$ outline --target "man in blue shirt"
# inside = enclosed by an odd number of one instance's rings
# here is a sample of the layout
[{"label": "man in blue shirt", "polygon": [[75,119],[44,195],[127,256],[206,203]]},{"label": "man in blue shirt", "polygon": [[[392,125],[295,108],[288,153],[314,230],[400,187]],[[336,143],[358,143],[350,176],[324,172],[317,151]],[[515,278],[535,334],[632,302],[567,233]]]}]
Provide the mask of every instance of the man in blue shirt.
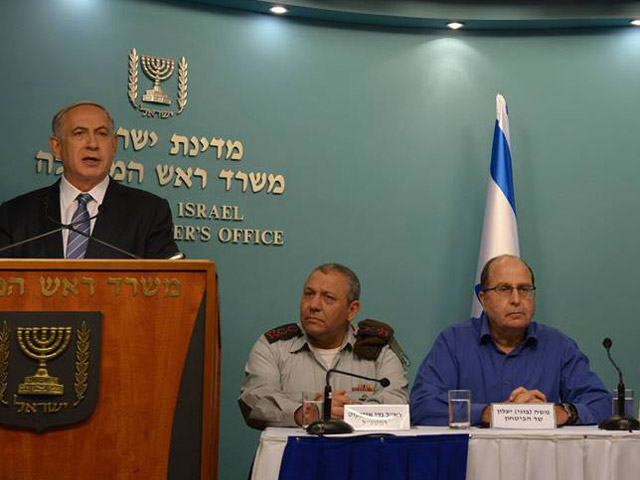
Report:
[{"label": "man in blue shirt", "polygon": [[479,299],[484,309],[482,316],[450,327],[440,334],[431,350],[421,365],[411,392],[411,418],[415,425],[446,425],[448,421],[447,391],[451,389],[471,389],[471,421],[474,425],[490,423],[491,403],[501,402],[524,403],[555,402],[557,424],[595,424],[611,415],[611,396],[595,373],[590,371],[588,360],[574,341],[556,329],[532,321],[535,311],[535,278],[529,266],[517,257],[503,255],[492,259],[483,267]]}]

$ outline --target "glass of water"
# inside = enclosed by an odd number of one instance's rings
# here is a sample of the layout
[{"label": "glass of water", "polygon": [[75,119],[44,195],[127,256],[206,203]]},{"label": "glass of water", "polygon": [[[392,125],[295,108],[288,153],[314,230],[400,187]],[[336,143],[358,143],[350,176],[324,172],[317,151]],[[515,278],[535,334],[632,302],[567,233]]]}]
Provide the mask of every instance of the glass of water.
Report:
[{"label": "glass of water", "polygon": [[470,427],[470,414],[471,394],[471,390],[448,390],[448,397],[449,428],[458,429],[466,429]]},{"label": "glass of water", "polygon": [[[634,409],[634,393],[633,389],[625,389],[625,416],[632,417],[636,413]],[[617,389],[612,391],[612,411],[613,415],[619,415],[618,408],[618,393]]]},{"label": "glass of water", "polygon": [[323,401],[320,394],[314,392],[303,392],[302,397],[302,427],[306,429],[310,424],[323,418]]}]

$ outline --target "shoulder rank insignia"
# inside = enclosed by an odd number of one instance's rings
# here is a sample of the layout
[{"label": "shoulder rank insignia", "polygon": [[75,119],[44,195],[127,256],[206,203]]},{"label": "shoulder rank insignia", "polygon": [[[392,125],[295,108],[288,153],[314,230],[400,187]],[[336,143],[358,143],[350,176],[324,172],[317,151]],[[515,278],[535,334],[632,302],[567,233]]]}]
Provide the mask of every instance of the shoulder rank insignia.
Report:
[{"label": "shoulder rank insignia", "polygon": [[382,349],[385,345],[389,345],[392,351],[398,356],[400,360],[406,368],[410,363],[409,359],[403,351],[394,337],[394,332],[393,328],[385,323],[376,320],[366,319],[358,323],[357,338],[354,347],[354,352],[361,358],[372,360],[377,359]]},{"label": "shoulder rank insignia", "polygon": [[270,344],[282,340],[287,340],[295,337],[299,337],[303,335],[303,333],[299,326],[295,323],[291,323],[289,324],[283,325],[272,329],[266,332],[264,335],[267,340]]}]

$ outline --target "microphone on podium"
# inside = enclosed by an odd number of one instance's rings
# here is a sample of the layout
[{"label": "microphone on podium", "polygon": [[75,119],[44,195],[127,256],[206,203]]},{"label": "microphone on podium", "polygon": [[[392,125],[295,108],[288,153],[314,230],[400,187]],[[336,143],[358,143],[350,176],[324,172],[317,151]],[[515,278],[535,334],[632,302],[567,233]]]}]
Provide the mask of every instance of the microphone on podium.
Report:
[{"label": "microphone on podium", "polygon": [[[72,230],[82,235],[87,236],[84,232],[78,231],[74,227],[86,220],[68,224],[64,224],[52,218],[49,213],[49,202],[47,198],[43,198],[43,203],[45,216],[49,221],[58,227],[43,233],[32,236],[22,240],[11,243],[0,248],[0,253],[10,250],[16,247],[34,242],[65,230]],[[100,207],[97,214],[89,218],[90,221],[96,218],[102,213],[102,209]]]},{"label": "microphone on podium", "polygon": [[[141,257],[118,247],[108,242],[102,240],[96,237],[92,234],[88,234],[76,228],[79,224],[84,222],[87,220],[79,221],[73,223],[65,224],[58,221],[51,217],[48,212],[48,201],[45,204],[45,211],[48,220],[57,225],[59,225],[61,230],[64,229],[74,232],[90,239],[110,249],[133,259],[141,259]],[[88,220],[92,220],[103,214],[104,216],[105,209],[104,205],[100,203],[97,214],[89,218]]]},{"label": "microphone on podium", "polygon": [[332,389],[329,382],[330,374],[335,373],[371,381],[380,383],[382,387],[387,387],[391,383],[388,378],[383,378],[379,379],[360,375],[335,369],[329,369],[326,374],[326,382],[324,392],[323,418],[310,424],[307,428],[307,433],[318,435],[344,434],[353,432],[353,428],[344,421],[331,419]]},{"label": "microphone on podium", "polygon": [[619,377],[619,381],[617,389],[617,395],[618,415],[614,415],[607,419],[602,421],[599,425],[599,429],[612,430],[640,430],[640,422],[634,417],[625,415],[625,388],[622,371],[614,361],[611,356],[610,349],[612,345],[612,340],[607,337],[603,341],[603,345],[607,352],[608,358],[618,372]]}]

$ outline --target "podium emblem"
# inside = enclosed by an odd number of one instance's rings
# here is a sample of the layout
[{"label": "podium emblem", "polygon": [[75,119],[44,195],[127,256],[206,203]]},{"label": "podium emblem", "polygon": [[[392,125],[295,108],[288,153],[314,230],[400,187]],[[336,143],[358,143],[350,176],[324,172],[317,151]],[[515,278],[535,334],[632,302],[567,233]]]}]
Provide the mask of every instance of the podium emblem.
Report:
[{"label": "podium emblem", "polygon": [[[168,118],[182,113],[186,107],[187,101],[188,73],[188,65],[185,57],[181,57],[177,64],[177,77],[175,81],[177,88],[175,103],[178,109],[157,108],[157,106],[172,106],[173,102],[171,95],[162,87],[162,83],[168,84],[173,82],[172,77],[176,69],[176,61],[172,59],[139,54],[134,47],[129,54],[128,73],[128,98],[135,109],[140,111],[143,116],[147,117]],[[139,75],[140,65],[145,75],[153,84],[152,88],[145,90],[142,96],[142,101],[138,101],[138,92],[140,79]]]},{"label": "podium emblem", "polygon": [[0,425],[35,430],[39,432],[55,427],[59,428],[85,420],[92,414],[97,403],[98,393],[102,314],[98,312],[0,312]]},{"label": "podium emblem", "polygon": [[63,395],[64,387],[58,382],[58,378],[49,376],[46,366],[46,362],[55,358],[64,352],[70,342],[72,327],[17,327],[17,334],[18,342],[22,351],[29,357],[38,362],[38,368],[34,376],[25,377],[24,382],[19,385],[18,391],[19,395]]}]

